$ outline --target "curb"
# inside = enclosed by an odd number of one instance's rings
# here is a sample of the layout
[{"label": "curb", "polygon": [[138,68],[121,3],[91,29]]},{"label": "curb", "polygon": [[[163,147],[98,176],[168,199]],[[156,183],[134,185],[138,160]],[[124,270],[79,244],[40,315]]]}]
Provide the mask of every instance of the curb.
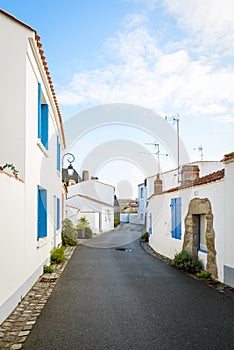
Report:
[{"label": "curb", "polygon": [[[197,277],[193,274],[186,272],[185,273],[194,279],[212,288],[226,296],[234,300],[234,288],[223,283],[218,281],[215,281],[211,279],[202,279]],[[151,248],[148,243],[141,240],[140,239],[140,244],[143,250],[152,256],[166,263],[172,267],[173,267],[172,260],[158,253]]]}]

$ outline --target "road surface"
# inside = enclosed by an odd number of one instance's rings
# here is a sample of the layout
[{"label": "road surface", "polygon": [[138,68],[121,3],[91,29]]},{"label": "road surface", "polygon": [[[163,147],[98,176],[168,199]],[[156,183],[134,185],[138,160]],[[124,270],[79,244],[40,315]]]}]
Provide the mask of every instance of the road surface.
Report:
[{"label": "road surface", "polygon": [[[138,239],[131,241],[139,235],[139,226],[127,227],[95,239],[90,247],[90,243],[78,247],[68,264],[24,345],[23,349],[58,350],[130,350],[186,350],[190,349],[195,350],[234,350],[234,300],[222,294],[146,253],[141,247]],[[121,245],[124,233],[129,237],[126,251],[115,249]]]}]

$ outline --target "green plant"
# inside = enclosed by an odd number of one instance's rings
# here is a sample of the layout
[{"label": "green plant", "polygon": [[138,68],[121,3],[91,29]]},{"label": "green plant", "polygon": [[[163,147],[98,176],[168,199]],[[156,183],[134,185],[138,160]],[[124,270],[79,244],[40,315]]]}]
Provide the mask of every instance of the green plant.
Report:
[{"label": "green plant", "polygon": [[58,247],[60,248],[54,248],[51,252],[50,261],[51,259],[51,264],[58,264],[64,262],[66,259],[64,249],[63,247]]},{"label": "green plant", "polygon": [[63,220],[62,225],[62,236],[65,236],[73,240],[76,240],[77,238],[77,231],[75,227],[74,229],[74,227],[71,220],[67,218]]},{"label": "green plant", "polygon": [[196,274],[197,277],[203,279],[207,279],[211,278],[211,273],[206,271],[202,271],[202,272]]},{"label": "green plant", "polygon": [[179,269],[192,273],[200,272],[202,268],[202,263],[200,260],[192,258],[188,253],[188,252],[184,250],[179,253],[175,255],[173,262],[174,266]]},{"label": "green plant", "polygon": [[149,236],[148,232],[144,232],[146,233],[142,234],[141,239],[142,240],[146,242],[150,241],[149,240]]},{"label": "green plant", "polygon": [[78,243],[77,239],[73,239],[67,236],[62,233],[62,245],[66,247],[69,246],[76,246]]},{"label": "green plant", "polygon": [[49,265],[44,265],[43,271],[45,272],[43,273],[53,273],[54,271],[54,270],[53,266]]},{"label": "green plant", "polygon": [[85,229],[85,228],[90,226],[89,222],[86,217],[82,217],[78,220],[77,229]]},{"label": "green plant", "polygon": [[93,236],[93,233],[90,227],[86,227],[84,231],[85,237],[90,238],[94,237]]},{"label": "green plant", "polygon": [[117,227],[120,223],[120,221],[118,217],[114,217],[114,227]]},{"label": "green plant", "polygon": [[19,172],[11,162],[11,164],[9,163],[4,164],[6,165],[0,166],[0,170],[4,170],[5,168],[9,168],[12,172],[15,177],[18,177],[18,174]]},{"label": "green plant", "polygon": [[89,228],[90,226],[90,224],[86,217],[81,217],[78,221],[77,228],[78,230],[82,230],[83,231],[82,236],[85,237],[85,229]]}]

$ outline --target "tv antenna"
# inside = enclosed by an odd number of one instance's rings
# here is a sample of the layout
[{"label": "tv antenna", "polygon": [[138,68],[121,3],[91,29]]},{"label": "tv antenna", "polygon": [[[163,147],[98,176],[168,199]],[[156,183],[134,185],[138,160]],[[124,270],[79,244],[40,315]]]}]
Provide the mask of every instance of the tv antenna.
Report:
[{"label": "tv antenna", "polygon": [[179,125],[180,117],[178,113],[174,114],[176,115],[170,116],[165,116],[165,120],[168,121],[172,121],[174,125],[176,122],[177,134],[177,160],[178,178],[178,182],[180,182],[180,130]]},{"label": "tv antenna", "polygon": [[154,146],[153,152],[148,154],[153,154],[157,155],[158,171],[159,175],[161,171],[160,166],[160,156],[167,156],[170,154],[164,154],[160,153],[160,147],[159,143],[145,143],[146,145],[150,145]]},{"label": "tv antenna", "polygon": [[200,153],[201,161],[203,161],[204,154],[203,153],[203,146],[201,145],[198,146],[194,148],[194,150],[198,150]]}]

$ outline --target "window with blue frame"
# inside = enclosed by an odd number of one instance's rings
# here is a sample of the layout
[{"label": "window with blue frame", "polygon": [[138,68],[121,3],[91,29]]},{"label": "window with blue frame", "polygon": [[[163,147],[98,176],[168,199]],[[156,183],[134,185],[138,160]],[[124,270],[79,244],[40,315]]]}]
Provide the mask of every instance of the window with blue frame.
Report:
[{"label": "window with blue frame", "polygon": [[44,103],[43,104],[44,100],[41,89],[41,85],[42,84],[38,83],[38,137],[45,148],[46,149],[48,150],[48,140],[49,120],[49,111],[48,104]]},{"label": "window with blue frame", "polygon": [[171,232],[172,234],[172,238],[179,239],[181,239],[181,233],[182,235],[181,228],[181,197],[176,197],[178,198],[172,198],[171,201],[171,224],[172,228]]},{"label": "window with blue frame", "polygon": [[38,187],[38,197],[37,199],[38,203],[37,208],[38,206],[38,217],[37,234],[37,238],[38,240],[43,237],[46,237],[47,235],[47,190],[44,189],[39,186]]},{"label": "window with blue frame", "polygon": [[56,226],[57,231],[59,228],[60,230],[60,200],[61,199],[57,198],[57,206],[56,204],[57,211]]},{"label": "window with blue frame", "polygon": [[61,149],[59,140],[59,136],[57,134],[57,170],[60,171],[61,163]]},{"label": "window with blue frame", "polygon": [[199,251],[207,253],[206,236],[206,215],[204,214],[199,214],[201,215],[196,215],[197,217],[197,229],[198,245],[198,249]]}]

